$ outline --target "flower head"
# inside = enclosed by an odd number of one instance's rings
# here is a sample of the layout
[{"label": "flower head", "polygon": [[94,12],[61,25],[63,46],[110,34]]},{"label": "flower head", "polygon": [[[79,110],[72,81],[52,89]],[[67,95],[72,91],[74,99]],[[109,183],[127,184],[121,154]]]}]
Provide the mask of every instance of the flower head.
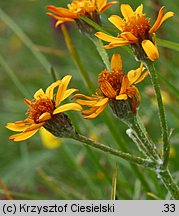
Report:
[{"label": "flower head", "polygon": [[[91,107],[90,108],[82,111],[82,113],[86,119],[91,119],[96,117],[104,110],[108,103],[116,114],[120,117],[122,115],[116,113],[114,109],[120,104],[119,108],[125,107],[124,109],[128,106],[130,112],[134,113],[136,112],[136,108],[140,103],[141,100],[139,92],[135,84],[140,82],[148,75],[148,71],[143,73],[143,63],[138,69],[129,71],[127,75],[124,74],[122,67],[122,62],[120,54],[114,54],[111,61],[111,72],[105,69],[99,74],[98,78],[99,88],[96,94],[91,96],[87,96],[82,94],[77,94],[72,97],[75,98],[82,98],[76,100],[77,103],[83,106]],[[127,110],[123,110],[126,111],[127,113]]]},{"label": "flower head", "polygon": [[76,22],[81,30],[85,30],[85,27],[88,25],[83,22],[85,21],[80,20],[80,15],[83,15],[89,18],[95,22],[99,24],[100,24],[100,21],[99,14],[103,13],[106,9],[113,5],[119,3],[116,1],[114,1],[107,3],[107,0],[75,0],[71,2],[73,3],[67,5],[67,8],[58,7],[50,5],[46,8],[51,12],[47,12],[47,14],[57,20],[56,25],[56,27],[61,24],[67,22]]},{"label": "flower head", "polygon": [[[153,26],[151,28],[150,25],[150,18],[146,18],[146,16],[143,12],[143,7],[142,3],[134,12],[133,9],[127,4],[122,4],[121,6],[121,10],[122,14],[124,17],[123,19],[120,17],[116,15],[112,15],[109,19],[109,21],[119,29],[121,33],[116,37],[115,37],[99,32],[96,33],[96,36],[105,41],[109,42],[109,44],[104,47],[108,49],[112,48],[126,45],[127,44],[131,44],[135,50],[137,44],[138,45],[143,49],[145,53],[151,61],[154,61],[158,59],[159,55],[156,43],[156,38],[155,33],[164,21],[169,18],[173,16],[175,14],[172,12],[168,12],[164,15],[164,5],[159,11],[158,16]],[[154,35],[154,39],[152,39],[152,34]]]},{"label": "flower head", "polygon": [[[55,118],[64,112],[70,110],[75,110],[79,111],[82,109],[80,105],[76,103],[69,103],[61,105],[62,100],[63,101],[73,93],[78,90],[73,88],[67,90],[67,87],[72,77],[73,76],[67,75],[61,80],[59,80],[53,83],[47,88],[45,92],[41,89],[38,90],[34,95],[34,99],[32,100],[31,101],[25,98],[24,101],[28,108],[27,112],[28,116],[25,120],[21,121],[18,121],[14,123],[9,123],[5,126],[12,131],[21,132],[21,133],[10,136],[9,140],[18,141],[22,141],[27,139],[34,135],[42,126],[47,127],[44,125],[49,124],[50,120]],[[55,89],[57,89],[55,93],[54,92]]]}]

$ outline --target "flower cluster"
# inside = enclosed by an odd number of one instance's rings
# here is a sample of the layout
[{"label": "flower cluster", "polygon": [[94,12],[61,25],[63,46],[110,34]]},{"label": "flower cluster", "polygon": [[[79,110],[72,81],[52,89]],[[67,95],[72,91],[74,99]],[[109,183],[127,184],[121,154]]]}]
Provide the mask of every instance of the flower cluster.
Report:
[{"label": "flower cluster", "polygon": [[81,18],[81,16],[87,17],[97,24],[101,26],[100,16],[106,9],[118,3],[117,1],[106,2],[108,0],[74,0],[64,8],[51,5],[47,7],[47,14],[56,20],[56,27],[66,22],[76,22],[80,30],[86,33],[95,35],[99,38],[110,43],[103,48],[109,49],[130,44],[134,52],[135,56],[141,63],[138,69],[132,70],[125,74],[123,70],[121,56],[118,54],[113,54],[111,61],[111,69],[104,69],[98,76],[98,88],[95,94],[88,96],[80,93],[73,96],[76,102],[63,104],[60,104],[73,93],[78,90],[73,88],[66,90],[71,79],[70,75],[65,76],[64,78],[53,83],[47,88],[45,92],[41,89],[36,92],[33,100],[24,99],[25,104],[28,106],[27,119],[13,123],[8,123],[6,127],[10,130],[21,133],[10,136],[10,140],[17,141],[22,141],[31,137],[43,126],[54,135],[58,137],[71,137],[70,133],[75,131],[68,116],[64,112],[71,110],[81,111],[85,119],[92,119],[98,116],[105,108],[109,104],[115,114],[122,119],[126,119],[136,114],[139,105],[141,101],[141,97],[138,88],[135,86],[146,78],[149,73],[142,63],[147,59],[154,61],[158,60],[159,54],[156,42],[156,37],[155,33],[164,21],[174,15],[173,11],[164,14],[164,6],[160,10],[156,20],[151,28],[150,21],[143,12],[143,5],[140,5],[135,11],[127,4],[121,4],[121,10],[123,19],[117,15],[112,15],[108,20],[121,32],[115,37],[103,32],[98,32]]}]

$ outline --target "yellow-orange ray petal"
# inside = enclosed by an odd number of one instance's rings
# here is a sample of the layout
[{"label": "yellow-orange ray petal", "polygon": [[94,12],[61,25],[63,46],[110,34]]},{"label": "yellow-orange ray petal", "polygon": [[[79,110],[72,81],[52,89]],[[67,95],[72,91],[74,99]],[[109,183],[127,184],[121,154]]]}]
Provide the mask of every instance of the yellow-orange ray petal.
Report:
[{"label": "yellow-orange ray petal", "polygon": [[83,95],[85,94],[75,94],[72,98],[72,99],[79,98],[84,98],[88,100],[96,100],[101,97],[94,95],[94,97]]},{"label": "yellow-orange ray petal", "polygon": [[79,90],[77,89],[71,88],[73,89],[70,89],[66,90],[64,95],[62,99],[62,101],[66,99],[68,97],[73,93]]},{"label": "yellow-orange ray petal", "polygon": [[39,131],[42,142],[42,143],[46,148],[50,149],[54,149],[60,146],[61,143],[59,138],[54,136],[53,134],[48,131],[43,127],[41,127]]},{"label": "yellow-orange ray petal", "polygon": [[48,6],[47,9],[56,14],[59,16],[66,18],[76,18],[76,15],[72,12],[65,8],[58,7],[52,6]]},{"label": "yellow-orange ray petal", "polygon": [[133,17],[134,12],[132,8],[131,9],[130,5],[126,4],[121,4],[121,12],[125,19],[128,20],[132,15]]},{"label": "yellow-orange ray petal", "polygon": [[120,43],[111,43],[108,45],[104,46],[105,49],[109,49],[117,47],[119,47],[130,44],[132,42],[124,40],[122,42],[122,39]]},{"label": "yellow-orange ray petal", "polygon": [[59,105],[63,98],[66,90],[70,81],[72,77],[71,75],[68,75],[64,77],[61,81],[62,81],[58,88],[56,97],[55,106],[57,107]]},{"label": "yellow-orange ray petal", "polygon": [[46,96],[43,90],[41,89],[40,89],[34,94],[34,98],[37,99],[42,98],[46,98]]},{"label": "yellow-orange ray petal", "polygon": [[46,89],[45,94],[50,100],[53,100],[53,92],[55,88],[59,85],[60,85],[61,81],[62,80],[59,80],[53,83]]},{"label": "yellow-orange ray petal", "polygon": [[43,122],[48,120],[51,119],[51,114],[48,112],[43,113],[41,116],[40,114],[39,121],[39,122]]},{"label": "yellow-orange ray petal", "polygon": [[86,115],[90,115],[95,112],[96,112],[96,110],[100,107],[91,107],[90,109],[84,110],[83,109],[82,114],[88,116]]},{"label": "yellow-orange ray petal", "polygon": [[160,25],[163,16],[164,10],[165,7],[163,5],[159,11],[157,18],[154,24],[149,31],[149,35],[150,34],[154,32],[158,29],[161,24]]},{"label": "yellow-orange ray petal", "polygon": [[136,86],[132,86],[132,88],[135,88],[136,93],[135,94],[137,99],[138,105],[141,103],[141,96],[137,87]]},{"label": "yellow-orange ray petal", "polygon": [[7,123],[6,128],[8,128],[10,130],[18,132],[23,131],[27,128],[30,126],[28,125],[27,125],[24,123],[19,124],[21,123],[18,124],[14,123]]},{"label": "yellow-orange ray petal", "polygon": [[141,75],[143,67],[143,64],[141,64],[140,68],[136,69],[137,70],[132,70],[128,72],[127,76],[130,83],[130,85],[134,84],[139,78]]},{"label": "yellow-orange ray petal", "polygon": [[18,141],[23,141],[33,136],[39,129],[37,129],[32,131],[26,132],[25,132],[18,134],[13,135],[9,137],[9,139],[15,141],[20,142]]},{"label": "yellow-orange ray petal", "polygon": [[107,42],[118,43],[125,41],[121,38],[119,38],[112,36],[108,35],[102,32],[98,32],[94,34],[96,35],[96,36],[101,39]]},{"label": "yellow-orange ray petal", "polygon": [[104,104],[105,105],[101,106],[94,112],[90,115],[83,117],[86,119],[92,119],[98,116],[105,108],[107,104],[108,103]]},{"label": "yellow-orange ray petal", "polygon": [[158,58],[159,57],[159,53],[157,47],[149,40],[143,40],[142,42],[142,46],[146,54],[149,58],[151,61],[156,61]]},{"label": "yellow-orange ray petal", "polygon": [[116,96],[116,100],[127,100],[128,98],[127,94],[121,94]]},{"label": "yellow-orange ray petal", "polygon": [[128,76],[124,76],[122,82],[121,89],[120,90],[120,94],[125,94],[127,89],[130,85],[129,81],[127,77]]},{"label": "yellow-orange ray petal", "polygon": [[136,94],[136,89],[137,89],[133,84],[133,86],[128,88],[127,91],[127,93],[128,97],[133,98]]},{"label": "yellow-orange ray petal", "polygon": [[56,29],[60,24],[67,22],[75,22],[75,20],[74,19],[66,18],[59,18],[55,25]]},{"label": "yellow-orange ray petal", "polygon": [[118,54],[113,54],[111,61],[111,70],[116,70],[120,72],[120,70],[122,74],[123,73],[122,70],[122,60],[120,55]]},{"label": "yellow-orange ray petal", "polygon": [[143,12],[143,4],[140,5],[140,7],[139,5],[135,11],[135,13],[141,15]]},{"label": "yellow-orange ray petal", "polygon": [[109,21],[121,31],[123,31],[123,28],[122,27],[124,23],[124,20],[120,17],[117,15],[113,15],[109,18],[108,19]]},{"label": "yellow-orange ray petal", "polygon": [[149,72],[147,71],[141,75],[135,82],[134,84],[140,83],[142,81],[148,76]]},{"label": "yellow-orange ray petal", "polygon": [[64,105],[63,105],[55,109],[53,113],[54,114],[65,112],[69,110],[73,110],[80,111],[82,110],[82,108],[79,104],[75,103],[69,103]]},{"label": "yellow-orange ray petal", "polygon": [[114,2],[110,2],[106,4],[102,7],[100,8],[99,13],[102,13],[106,10],[113,5],[118,4],[118,2],[116,1],[112,1]]},{"label": "yellow-orange ray petal", "polygon": [[26,129],[23,131],[26,132],[32,131],[38,129],[46,123],[44,122],[36,124],[34,124],[31,125]]},{"label": "yellow-orange ray petal", "polygon": [[120,38],[121,36],[124,40],[129,41],[131,42],[129,43],[134,43],[138,40],[137,37],[136,37],[130,32],[124,32],[120,34]]},{"label": "yellow-orange ray petal", "polygon": [[89,100],[85,100],[77,99],[76,102],[77,103],[83,106],[94,106],[95,105],[97,101],[95,100],[96,101],[92,100],[93,101]]},{"label": "yellow-orange ray petal", "polygon": [[108,103],[109,99],[110,98],[102,98],[104,99],[100,99],[94,106],[102,106],[107,103]]},{"label": "yellow-orange ray petal", "polygon": [[101,7],[102,8],[106,5],[107,1],[108,0],[96,0],[94,3],[94,5],[95,3],[98,9],[98,11],[101,11]]},{"label": "yellow-orange ray petal", "polygon": [[109,98],[115,98],[116,96],[116,92],[115,91],[109,82],[104,80],[105,81],[100,82],[100,88],[104,95]]}]

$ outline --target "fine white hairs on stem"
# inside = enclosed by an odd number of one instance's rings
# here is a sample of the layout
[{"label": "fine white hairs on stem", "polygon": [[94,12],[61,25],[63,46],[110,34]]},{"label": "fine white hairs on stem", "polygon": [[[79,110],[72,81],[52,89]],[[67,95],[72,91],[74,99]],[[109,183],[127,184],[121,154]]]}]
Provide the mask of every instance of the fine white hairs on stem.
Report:
[{"label": "fine white hairs on stem", "polygon": [[126,130],[126,134],[132,139],[134,138],[134,133],[133,129],[130,128]]}]

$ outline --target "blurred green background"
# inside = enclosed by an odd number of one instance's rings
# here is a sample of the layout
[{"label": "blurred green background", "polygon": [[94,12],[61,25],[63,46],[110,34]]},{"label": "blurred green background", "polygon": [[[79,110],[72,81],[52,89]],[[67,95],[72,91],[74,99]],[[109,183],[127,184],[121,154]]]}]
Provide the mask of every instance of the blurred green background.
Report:
[{"label": "blurred green background", "polygon": [[[116,162],[118,167],[117,194],[117,199],[163,199],[167,198],[166,190],[153,172],[142,168],[136,169],[127,162],[121,159],[117,159],[111,156],[86,147],[75,141],[67,139],[59,139],[60,144],[58,148],[50,149],[44,145],[39,134],[24,142],[14,143],[7,138],[14,133],[5,128],[6,123],[24,119],[27,108],[23,101],[24,96],[30,99],[39,88],[45,89],[54,81],[50,71],[52,66],[59,79],[68,74],[74,75],[70,86],[78,89],[85,94],[90,94],[84,82],[66,47],[60,27],[55,29],[53,20],[46,15],[46,5],[66,6],[67,0],[12,0],[8,1],[0,0],[0,95],[1,99],[0,112],[0,176],[3,181],[0,186],[0,199],[8,199],[3,188],[6,186],[14,199],[111,199],[111,187],[114,167]],[[162,77],[160,81],[166,110],[169,129],[174,128],[171,140],[170,169],[176,180],[179,180],[178,166],[179,162],[179,94],[174,88],[179,89],[179,55],[176,50],[159,47],[160,53],[160,59],[154,64]],[[138,1],[120,1],[120,3],[129,3],[134,9],[143,2],[145,11],[153,23],[161,6],[166,5],[166,11],[175,11],[175,16],[164,23],[158,32],[157,37],[178,43],[179,27],[179,5],[177,0],[171,1],[162,1],[158,0],[150,1]],[[66,25],[83,64],[91,79],[97,88],[97,75],[105,68],[91,40],[79,33],[75,23]],[[154,94],[149,77],[139,87],[142,97],[142,103],[139,110],[140,115],[150,135],[160,150],[160,129],[156,103]],[[118,147],[117,143],[103,120],[103,114],[96,119],[90,121],[84,120],[80,113],[70,112],[69,114],[76,127],[82,133],[110,146]],[[109,107],[108,111],[115,126],[114,131],[122,136],[125,144],[134,154],[139,155],[134,143],[126,135],[126,126],[114,117]],[[140,65],[123,49],[108,50],[110,57],[114,51],[122,54],[123,68],[126,73],[131,69],[136,69]],[[101,17],[105,26],[112,27],[106,19],[113,14],[119,14],[119,5],[115,5],[106,11]],[[140,176],[145,176],[142,181]]]}]

